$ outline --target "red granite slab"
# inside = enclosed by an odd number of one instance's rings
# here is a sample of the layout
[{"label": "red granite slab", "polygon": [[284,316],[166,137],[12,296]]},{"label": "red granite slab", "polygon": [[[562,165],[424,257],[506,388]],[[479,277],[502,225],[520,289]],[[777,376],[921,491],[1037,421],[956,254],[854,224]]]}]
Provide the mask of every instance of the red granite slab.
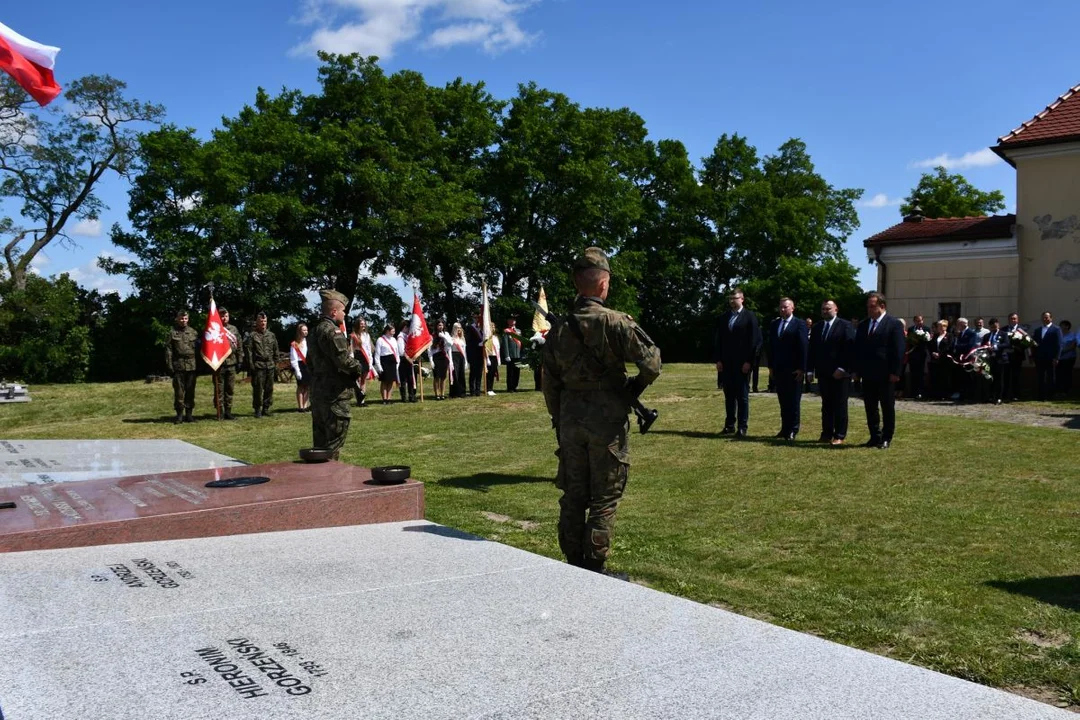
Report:
[{"label": "red granite slab", "polygon": [[[283,463],[201,470],[0,489],[0,504],[15,503],[15,508],[0,509],[0,552],[8,552],[288,530],[423,519],[423,484],[412,480],[400,485],[373,485],[370,470],[338,462],[318,464]],[[246,476],[270,477],[270,482],[243,487],[208,488],[206,482]]]}]

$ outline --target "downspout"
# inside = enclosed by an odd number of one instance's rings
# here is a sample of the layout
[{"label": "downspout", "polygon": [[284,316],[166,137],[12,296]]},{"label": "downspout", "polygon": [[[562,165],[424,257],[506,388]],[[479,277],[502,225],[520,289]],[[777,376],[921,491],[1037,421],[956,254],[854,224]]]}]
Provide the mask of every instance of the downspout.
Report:
[{"label": "downspout", "polygon": [[882,248],[879,244],[874,247],[875,261],[879,268],[880,281],[879,285],[878,292],[885,293],[885,289],[887,281],[887,267],[883,262],[881,258]]}]

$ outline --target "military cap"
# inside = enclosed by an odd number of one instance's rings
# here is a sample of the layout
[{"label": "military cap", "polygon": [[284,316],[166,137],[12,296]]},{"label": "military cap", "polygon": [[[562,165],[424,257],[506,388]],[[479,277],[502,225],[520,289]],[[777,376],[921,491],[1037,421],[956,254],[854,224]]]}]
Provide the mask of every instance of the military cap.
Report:
[{"label": "military cap", "polygon": [[321,289],[319,292],[320,296],[324,302],[329,301],[336,301],[340,303],[344,306],[348,306],[348,298],[343,294],[332,289]]},{"label": "military cap", "polygon": [[608,258],[601,248],[597,247],[589,247],[574,261],[574,270],[599,269],[610,273],[610,267]]}]

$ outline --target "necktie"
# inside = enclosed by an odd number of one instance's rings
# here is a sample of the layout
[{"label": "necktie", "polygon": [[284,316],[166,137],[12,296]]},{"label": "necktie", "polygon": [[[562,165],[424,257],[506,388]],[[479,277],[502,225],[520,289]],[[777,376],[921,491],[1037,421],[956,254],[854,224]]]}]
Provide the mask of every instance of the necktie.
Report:
[{"label": "necktie", "polygon": [[826,340],[830,332],[831,326],[831,320],[826,322],[823,330],[822,337],[822,341]]},{"label": "necktie", "polygon": [[786,328],[788,321],[789,320],[785,319],[781,322],[778,333],[778,337],[782,336]]},{"label": "necktie", "polygon": [[728,327],[730,331],[731,330],[738,316],[738,313],[732,313],[730,318],[729,319]]},{"label": "necktie", "polygon": [[870,327],[868,333],[868,335],[873,335],[876,329],[877,323],[878,322],[876,319],[872,319]]}]

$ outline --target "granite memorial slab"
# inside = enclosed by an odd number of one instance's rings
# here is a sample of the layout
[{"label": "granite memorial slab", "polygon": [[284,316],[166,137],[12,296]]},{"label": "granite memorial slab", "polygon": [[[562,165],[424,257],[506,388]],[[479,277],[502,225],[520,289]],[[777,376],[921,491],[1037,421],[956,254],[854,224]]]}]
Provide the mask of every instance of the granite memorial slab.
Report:
[{"label": "granite memorial slab", "polygon": [[244,466],[242,461],[178,440],[0,440],[0,488],[38,484],[47,484],[139,475],[165,471],[177,471]]},{"label": "granite memorial slab", "polygon": [[283,463],[152,474],[0,489],[0,553],[6,552],[234,534],[417,519],[423,518],[423,485],[415,481],[389,486],[373,483],[370,470],[336,462],[317,464]]},{"label": "granite memorial slab", "polygon": [[5,383],[0,383],[0,404],[24,403],[32,401],[27,387],[16,383]]},{"label": "granite memorial slab", "polygon": [[195,718],[352,720],[356,718],[869,718],[1064,720],[1073,715],[1046,705],[589,572],[422,521],[19,553],[0,556],[0,712],[6,720],[191,720]]}]

